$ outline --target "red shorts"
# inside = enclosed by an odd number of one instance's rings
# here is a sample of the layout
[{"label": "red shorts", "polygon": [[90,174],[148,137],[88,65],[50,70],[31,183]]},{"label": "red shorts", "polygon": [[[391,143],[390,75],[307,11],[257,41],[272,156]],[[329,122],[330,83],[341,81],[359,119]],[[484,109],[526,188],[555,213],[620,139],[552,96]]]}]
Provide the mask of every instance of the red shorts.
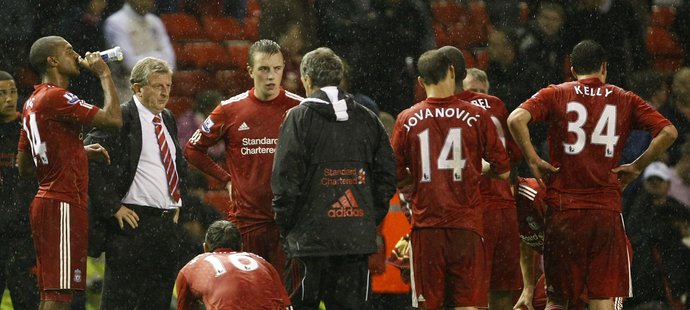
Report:
[{"label": "red shorts", "polygon": [[282,275],[286,267],[286,257],[280,237],[280,233],[279,226],[275,223],[264,223],[248,227],[241,230],[242,247],[242,251],[253,253],[260,256],[273,265],[274,268]]},{"label": "red shorts", "polygon": [[522,279],[519,260],[520,254],[520,243],[516,208],[505,208],[501,209],[491,208],[487,208],[484,212],[484,243],[486,250],[486,260],[487,274],[486,281],[490,281],[487,285],[490,291],[513,291],[522,289]]},{"label": "red shorts", "polygon": [[591,299],[606,299],[612,297],[630,297],[632,293],[630,278],[630,245],[624,230],[622,215],[618,212],[607,210],[584,209],[556,210],[549,208],[547,212],[544,251],[544,258],[546,281],[549,286],[548,295],[555,297],[573,300],[583,297]]},{"label": "red shorts", "polygon": [[484,246],[480,235],[470,230],[442,228],[438,229],[428,228],[414,228],[411,234],[411,240],[412,252],[410,256],[411,265],[412,291],[413,307],[418,307],[430,309],[445,307],[486,307],[488,303],[486,283],[484,280],[485,270]]},{"label": "red shorts", "polygon": [[86,208],[51,199],[39,198],[34,198],[31,207],[30,218],[33,238],[36,252],[38,275],[38,286],[42,292],[41,296],[43,300],[53,300],[66,301],[68,294],[51,292],[45,291],[68,290],[84,290],[86,279],[86,264],[88,237],[88,217]]}]

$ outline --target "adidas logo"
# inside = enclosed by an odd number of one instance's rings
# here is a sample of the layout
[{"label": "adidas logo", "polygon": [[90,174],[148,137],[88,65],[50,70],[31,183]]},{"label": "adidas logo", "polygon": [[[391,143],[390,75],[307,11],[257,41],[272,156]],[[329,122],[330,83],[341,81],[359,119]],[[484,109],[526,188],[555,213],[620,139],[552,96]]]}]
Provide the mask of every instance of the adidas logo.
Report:
[{"label": "adidas logo", "polygon": [[331,208],[328,212],[328,216],[332,218],[353,217],[364,217],[364,210],[360,209],[357,201],[351,189],[347,189],[344,195],[341,196],[336,202],[331,205]]},{"label": "adidas logo", "polygon": [[238,131],[250,130],[249,129],[251,128],[245,123],[247,122],[244,122],[239,126]]}]

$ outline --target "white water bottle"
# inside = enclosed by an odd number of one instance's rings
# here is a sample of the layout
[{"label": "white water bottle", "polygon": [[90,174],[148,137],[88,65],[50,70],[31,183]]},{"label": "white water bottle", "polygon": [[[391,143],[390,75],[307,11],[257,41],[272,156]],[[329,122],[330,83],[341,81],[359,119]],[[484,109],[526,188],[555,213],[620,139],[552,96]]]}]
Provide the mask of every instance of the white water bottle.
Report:
[{"label": "white water bottle", "polygon": [[116,46],[112,48],[104,51],[99,52],[100,55],[104,62],[108,63],[111,62],[118,61],[122,61],[123,59],[123,54],[121,49],[120,46]]}]

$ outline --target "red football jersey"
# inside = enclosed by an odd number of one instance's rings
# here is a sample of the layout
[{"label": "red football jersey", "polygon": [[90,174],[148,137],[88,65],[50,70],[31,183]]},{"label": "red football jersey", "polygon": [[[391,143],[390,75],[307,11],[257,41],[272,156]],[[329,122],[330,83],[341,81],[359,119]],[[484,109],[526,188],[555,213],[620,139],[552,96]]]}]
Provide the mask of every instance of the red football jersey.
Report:
[{"label": "red football jersey", "polygon": [[81,206],[87,206],[88,176],[88,163],[82,140],[83,136],[82,125],[88,125],[100,108],[85,102],[64,88],[44,83],[35,86],[35,91],[25,103],[22,115],[22,129],[18,147],[20,151],[26,152],[30,151],[34,162],[39,183],[39,189],[35,197],[49,198]]},{"label": "red football jersey", "polygon": [[273,266],[258,255],[245,252],[232,252],[228,250],[217,250],[212,253],[205,253],[197,256],[181,269],[176,280],[176,284],[178,299],[178,310],[184,310],[197,309],[197,301],[202,300],[207,309],[260,309],[283,310],[291,304],[287,293],[280,276]]},{"label": "red football jersey", "polygon": [[515,196],[517,211],[520,236],[521,240],[539,253],[543,252],[544,239],[545,211],[544,197],[545,193],[540,187],[536,179],[532,178],[524,178],[518,177],[518,185]]},{"label": "red football jersey", "polygon": [[616,174],[612,173],[611,169],[618,166],[622,150],[629,134],[634,129],[647,130],[652,136],[656,136],[660,130],[671,123],[638,96],[613,85],[603,83],[597,78],[593,78],[550,86],[539,91],[519,107],[531,112],[532,122],[549,122],[548,136],[550,159],[551,164],[561,169],[549,182],[546,200],[549,205],[557,205],[564,209],[605,209],[621,211],[620,193],[621,189]]},{"label": "red football jersey", "polygon": [[[192,136],[186,146],[185,155],[190,163],[204,172],[222,181],[232,181],[232,193],[229,211],[229,217],[242,229],[255,224],[275,221],[271,205],[273,197],[270,182],[275,149],[280,128],[286,111],[300,103],[304,98],[281,89],[279,96],[272,101],[260,101],[254,95],[254,89],[243,93],[226,100],[216,107],[200,128]],[[222,139],[225,143],[227,171],[214,162],[207,154],[207,149]]]},{"label": "red football jersey", "polygon": [[[497,133],[503,145],[508,152],[509,156],[513,162],[518,160],[520,152],[508,130],[507,124],[508,112],[503,101],[497,97],[481,93],[469,91],[464,91],[455,97],[468,102],[474,105],[483,108],[491,114],[491,119],[496,128]],[[514,198],[512,193],[510,180],[500,180],[483,176],[480,185],[482,195],[486,201],[489,208],[515,208],[515,203]]]},{"label": "red football jersey", "polygon": [[509,158],[497,134],[489,113],[482,109],[453,97],[447,98],[429,98],[400,113],[396,122],[392,139],[397,158],[397,173],[400,180],[406,177],[408,168],[415,184],[411,196],[413,227],[462,228],[482,233],[482,215],[484,204],[479,187],[481,176],[481,159],[486,158],[499,174],[509,171]]}]

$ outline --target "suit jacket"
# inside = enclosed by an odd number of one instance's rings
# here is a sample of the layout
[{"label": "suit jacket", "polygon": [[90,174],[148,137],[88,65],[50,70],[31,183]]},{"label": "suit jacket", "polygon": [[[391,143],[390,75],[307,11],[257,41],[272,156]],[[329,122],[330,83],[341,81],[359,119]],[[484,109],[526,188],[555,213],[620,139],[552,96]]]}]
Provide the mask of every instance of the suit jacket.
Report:
[{"label": "suit jacket", "polygon": [[[89,193],[91,205],[89,212],[90,229],[89,238],[89,256],[98,257],[105,248],[107,235],[120,230],[114,217],[114,215],[121,206],[120,200],[126,195],[134,179],[142,149],[141,125],[137,108],[133,99],[121,105],[123,125],[119,132],[95,128],[89,132],[85,140],[85,144],[100,143],[109,153],[112,165],[106,165],[101,162],[90,162],[89,173]],[[169,110],[165,109],[162,113],[162,119],[174,143],[176,151],[176,165],[180,183],[180,191],[183,198],[186,194],[186,186],[187,164],[177,138],[177,128],[175,118]]]}]

